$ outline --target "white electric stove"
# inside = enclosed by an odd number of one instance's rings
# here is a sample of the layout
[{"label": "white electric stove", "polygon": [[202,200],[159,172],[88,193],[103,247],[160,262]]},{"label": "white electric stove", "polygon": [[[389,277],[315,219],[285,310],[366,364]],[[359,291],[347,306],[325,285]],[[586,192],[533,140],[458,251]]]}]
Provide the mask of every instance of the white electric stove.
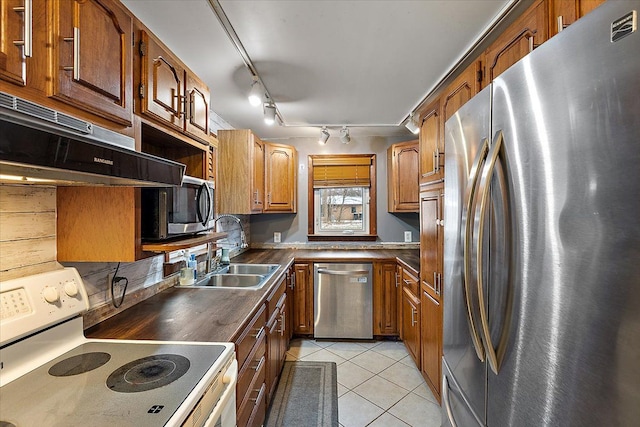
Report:
[{"label": "white electric stove", "polygon": [[51,272],[8,281],[0,282],[0,426],[137,426],[235,426],[235,387],[237,379],[237,366],[233,343],[217,343],[85,339],[81,314],[88,309],[88,298],[80,276],[73,267]]}]

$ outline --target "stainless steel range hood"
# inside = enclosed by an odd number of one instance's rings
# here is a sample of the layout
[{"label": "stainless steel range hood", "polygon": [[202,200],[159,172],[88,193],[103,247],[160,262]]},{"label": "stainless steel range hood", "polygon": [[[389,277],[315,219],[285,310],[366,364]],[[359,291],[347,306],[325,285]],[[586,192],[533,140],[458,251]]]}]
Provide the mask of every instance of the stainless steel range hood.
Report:
[{"label": "stainless steel range hood", "polygon": [[186,165],[136,151],[133,139],[56,111],[10,95],[0,92],[0,182],[7,183],[50,185],[161,186],[177,186],[181,184]]}]

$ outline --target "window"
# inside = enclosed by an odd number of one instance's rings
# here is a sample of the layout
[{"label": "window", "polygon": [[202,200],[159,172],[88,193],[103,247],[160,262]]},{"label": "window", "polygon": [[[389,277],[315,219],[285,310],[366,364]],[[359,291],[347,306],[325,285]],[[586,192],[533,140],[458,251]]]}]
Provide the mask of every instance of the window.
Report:
[{"label": "window", "polygon": [[309,156],[309,240],[376,240],[375,207],[375,154],[366,155],[315,155]]}]

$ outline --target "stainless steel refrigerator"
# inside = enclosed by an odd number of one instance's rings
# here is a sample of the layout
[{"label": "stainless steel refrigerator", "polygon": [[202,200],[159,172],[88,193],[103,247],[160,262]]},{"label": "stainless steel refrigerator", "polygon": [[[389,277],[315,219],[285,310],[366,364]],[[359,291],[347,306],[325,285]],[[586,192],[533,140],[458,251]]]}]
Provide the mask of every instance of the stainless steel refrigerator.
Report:
[{"label": "stainless steel refrigerator", "polygon": [[443,425],[472,426],[631,426],[640,424],[640,31],[636,31],[640,1],[609,1],[566,29],[503,73],[446,122],[444,276]]}]

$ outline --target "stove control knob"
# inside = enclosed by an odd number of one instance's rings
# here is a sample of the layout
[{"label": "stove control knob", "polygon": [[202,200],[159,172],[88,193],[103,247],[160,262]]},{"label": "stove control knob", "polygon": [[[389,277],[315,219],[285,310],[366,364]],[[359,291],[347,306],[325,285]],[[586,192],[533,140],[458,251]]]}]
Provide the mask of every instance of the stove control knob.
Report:
[{"label": "stove control knob", "polygon": [[75,282],[73,281],[69,281],[64,284],[64,292],[70,297],[74,297],[79,294],[78,293],[78,288]]},{"label": "stove control knob", "polygon": [[43,290],[43,294],[44,298],[48,303],[52,304],[56,303],[59,299],[59,294],[57,289],[52,287],[47,287]]}]

